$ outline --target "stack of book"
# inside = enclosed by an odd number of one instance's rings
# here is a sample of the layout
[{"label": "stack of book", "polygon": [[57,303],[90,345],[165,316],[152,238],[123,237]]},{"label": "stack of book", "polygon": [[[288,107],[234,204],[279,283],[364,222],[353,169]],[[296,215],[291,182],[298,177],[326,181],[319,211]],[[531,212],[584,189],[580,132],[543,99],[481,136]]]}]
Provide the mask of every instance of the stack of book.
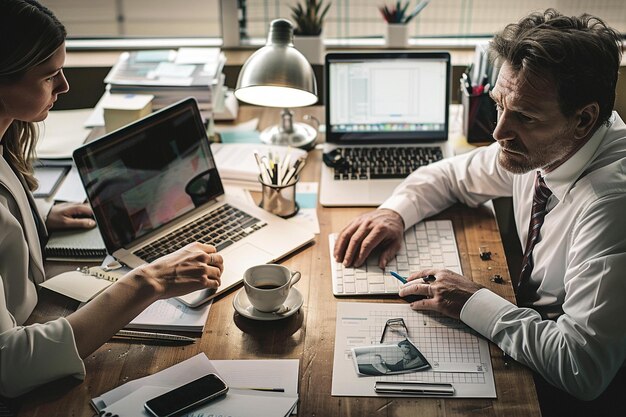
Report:
[{"label": "stack of book", "polygon": [[142,50],[123,53],[104,80],[111,94],[147,94],[155,96],[152,103],[153,111],[188,97],[195,97],[201,110],[212,111],[223,105],[224,97],[224,78],[223,69],[226,59],[220,48],[190,47],[176,50]]}]

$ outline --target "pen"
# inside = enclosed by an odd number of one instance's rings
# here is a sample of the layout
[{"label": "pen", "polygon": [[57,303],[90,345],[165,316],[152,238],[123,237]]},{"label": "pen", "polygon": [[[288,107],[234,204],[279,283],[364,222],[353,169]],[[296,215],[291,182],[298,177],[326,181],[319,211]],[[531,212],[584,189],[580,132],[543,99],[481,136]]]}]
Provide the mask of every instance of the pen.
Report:
[{"label": "pen", "polygon": [[148,332],[128,330],[119,330],[113,337],[132,339],[141,340],[158,340],[171,342],[186,343],[196,343],[194,338],[178,335],[162,333]]},{"label": "pen", "polygon": [[285,392],[285,388],[279,388],[259,387],[230,387],[231,389],[246,390],[251,390],[269,392]]},{"label": "pen", "polygon": [[404,277],[400,275],[396,272],[394,271],[390,271],[390,274],[394,277],[400,281],[404,284],[408,283],[407,282],[407,279]]},{"label": "pen", "polygon": [[[396,272],[394,271],[390,271],[391,275],[396,278],[404,284],[408,283],[407,282],[407,278],[400,275]],[[421,278],[424,280],[422,281],[427,282],[432,282],[436,280],[436,279],[435,275],[430,274]]]}]

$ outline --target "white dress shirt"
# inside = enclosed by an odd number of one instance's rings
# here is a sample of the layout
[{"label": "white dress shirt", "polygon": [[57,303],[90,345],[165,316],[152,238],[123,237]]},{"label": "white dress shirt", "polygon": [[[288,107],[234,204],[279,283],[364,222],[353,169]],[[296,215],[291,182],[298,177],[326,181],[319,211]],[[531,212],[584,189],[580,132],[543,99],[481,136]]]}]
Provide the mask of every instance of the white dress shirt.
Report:
[{"label": "white dress shirt", "polygon": [[[614,111],[608,126],[601,126],[588,142],[574,155],[552,172],[544,173],[546,185],[554,192],[548,201],[548,212],[541,230],[541,239],[533,250],[534,265],[528,286],[538,293],[530,308],[519,308],[486,289],[481,289],[470,298],[461,311],[461,320],[496,344],[516,360],[535,370],[550,383],[581,399],[593,399],[603,392],[624,362],[626,357],[626,194],[626,125]],[[458,201],[473,207],[495,197],[512,196],[516,223],[521,246],[525,247],[531,210],[535,171],[518,176],[505,170],[496,162],[500,146],[495,143],[490,146],[419,169],[405,180],[381,207],[394,210],[402,216],[407,227],[444,209]]]},{"label": "white dress shirt", "polygon": [[23,326],[37,304],[37,294],[36,283],[42,282],[44,277],[40,243],[31,209],[26,192],[20,181],[2,156],[3,149],[0,144],[0,395],[12,397],[22,394],[41,384],[69,375],[83,378],[85,373],[84,365],[77,351],[71,326],[64,317],[42,324]]}]

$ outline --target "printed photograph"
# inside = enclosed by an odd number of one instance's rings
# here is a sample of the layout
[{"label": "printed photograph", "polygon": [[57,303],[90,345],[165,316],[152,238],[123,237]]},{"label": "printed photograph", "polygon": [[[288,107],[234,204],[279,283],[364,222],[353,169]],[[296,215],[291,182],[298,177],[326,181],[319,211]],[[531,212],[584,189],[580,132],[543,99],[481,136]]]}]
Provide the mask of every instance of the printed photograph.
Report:
[{"label": "printed photograph", "polygon": [[418,349],[408,339],[404,339],[395,344],[386,344],[365,346],[352,348],[352,355],[355,365],[357,373],[363,375],[376,376],[420,371],[430,369],[430,365],[426,359]]}]

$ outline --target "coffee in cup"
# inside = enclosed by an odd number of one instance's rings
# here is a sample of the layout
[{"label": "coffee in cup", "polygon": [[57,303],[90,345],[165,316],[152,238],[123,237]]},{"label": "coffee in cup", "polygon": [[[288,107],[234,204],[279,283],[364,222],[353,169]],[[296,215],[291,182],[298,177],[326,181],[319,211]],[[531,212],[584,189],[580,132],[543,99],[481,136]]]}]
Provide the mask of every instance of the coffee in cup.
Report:
[{"label": "coffee in cup", "polygon": [[254,266],[246,270],[243,277],[245,291],[252,306],[258,311],[267,313],[276,312],[280,310],[288,296],[291,288],[301,277],[300,271],[292,272],[284,266],[275,264],[268,264]]}]

